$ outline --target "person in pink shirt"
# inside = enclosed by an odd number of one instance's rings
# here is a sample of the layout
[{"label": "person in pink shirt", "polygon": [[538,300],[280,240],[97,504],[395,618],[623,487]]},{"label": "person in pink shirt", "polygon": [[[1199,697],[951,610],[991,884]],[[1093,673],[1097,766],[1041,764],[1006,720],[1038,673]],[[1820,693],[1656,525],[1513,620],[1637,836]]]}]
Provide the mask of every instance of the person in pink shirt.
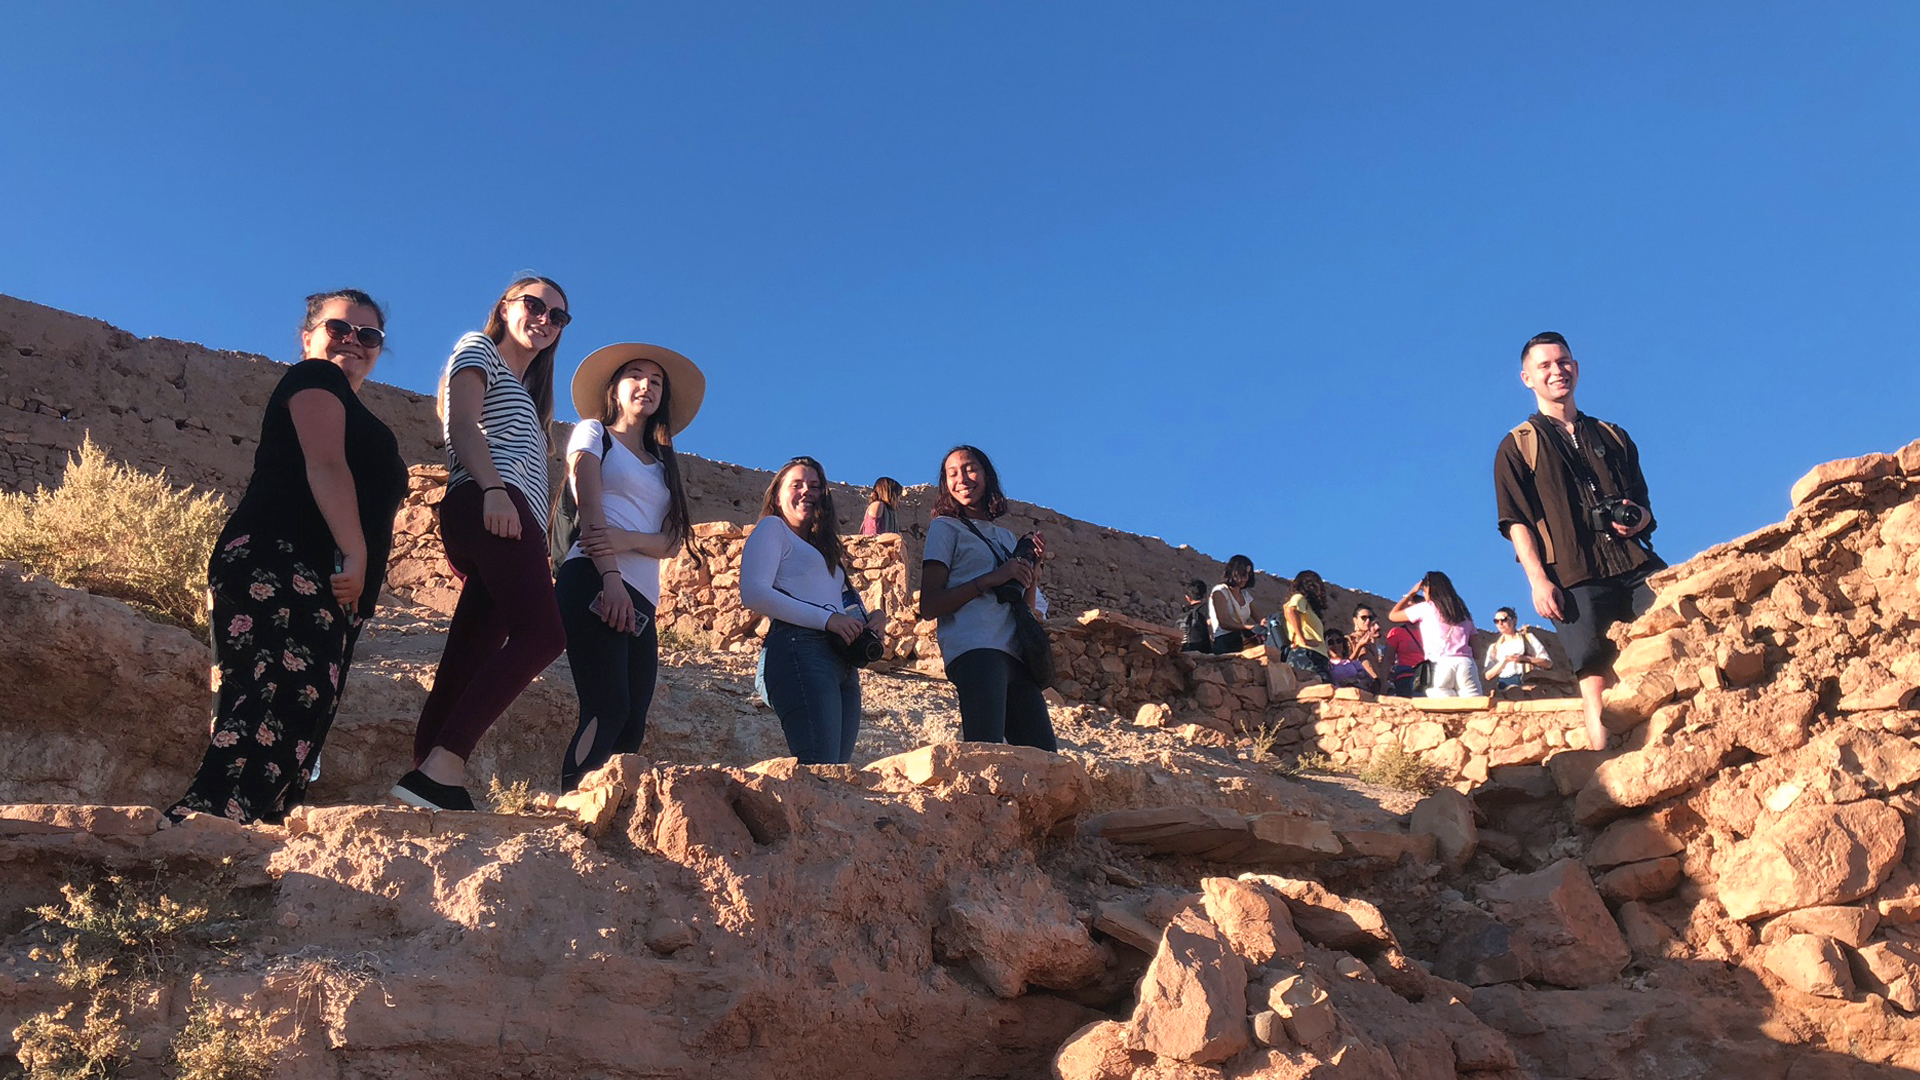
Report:
[{"label": "person in pink shirt", "polygon": [[1443,572],[1430,570],[1389,612],[1390,621],[1413,625],[1418,631],[1426,660],[1432,664],[1432,674],[1425,692],[1428,697],[1481,696],[1485,693],[1479,669],[1472,654],[1471,646],[1474,627],[1468,608]]}]

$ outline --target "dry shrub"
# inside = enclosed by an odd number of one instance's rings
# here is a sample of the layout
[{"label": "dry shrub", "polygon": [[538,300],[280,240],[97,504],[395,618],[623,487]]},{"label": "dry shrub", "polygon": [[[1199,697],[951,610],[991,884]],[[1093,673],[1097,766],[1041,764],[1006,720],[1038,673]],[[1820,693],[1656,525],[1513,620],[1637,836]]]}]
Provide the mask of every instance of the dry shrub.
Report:
[{"label": "dry shrub", "polygon": [[489,779],[488,798],[494,811],[502,814],[523,815],[534,809],[535,802],[529,781],[524,779],[504,784],[496,774]]},{"label": "dry shrub", "polygon": [[14,1056],[27,1080],[110,1080],[123,1074],[139,1044],[130,1036],[120,1016],[94,1000],[78,1025],[66,1021],[74,1006],[69,1004],[53,1012],[33,1015],[10,1033],[18,1045]]},{"label": "dry shrub", "polygon": [[224,1010],[206,998],[204,981],[196,975],[193,982],[194,1000],[187,1024],[174,1039],[170,1047],[180,1080],[268,1080],[273,1074],[274,1060],[282,1045],[270,1035],[275,1017]]},{"label": "dry shrub", "polygon": [[1264,762],[1272,757],[1276,742],[1282,726],[1278,724],[1263,723],[1249,733],[1249,759],[1256,763]]},{"label": "dry shrub", "polygon": [[229,510],[219,495],[173,487],[162,473],[145,473],[110,459],[88,434],[56,488],[39,487],[30,494],[0,493],[0,559],[13,560],[66,586],[82,588],[129,603],[151,617],[197,630],[206,627],[205,580],[210,554]]},{"label": "dry shrub", "polygon": [[703,635],[689,635],[670,628],[660,627],[658,631],[659,648],[664,652],[698,652],[711,651]]}]

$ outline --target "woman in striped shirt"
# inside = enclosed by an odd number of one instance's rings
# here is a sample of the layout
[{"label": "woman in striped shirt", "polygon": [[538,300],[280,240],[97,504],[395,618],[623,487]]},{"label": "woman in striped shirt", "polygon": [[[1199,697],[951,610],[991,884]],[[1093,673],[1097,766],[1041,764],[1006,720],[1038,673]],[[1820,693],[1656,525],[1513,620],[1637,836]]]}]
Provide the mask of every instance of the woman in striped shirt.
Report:
[{"label": "woman in striped shirt", "polygon": [[548,512],[547,429],[552,413],[555,353],[563,329],[571,320],[564,291],[549,278],[527,277],[514,281],[495,304],[482,332],[465,334],[456,345],[441,383],[442,413],[450,466],[448,488],[439,510],[441,535],[449,562],[464,582],[448,631],[446,645],[416,731],[413,768],[391,791],[396,800],[424,808],[470,810],[475,807],[465,787],[465,763],[480,738],[513,700],[563,651],[566,639],[552,584],[545,532]]}]

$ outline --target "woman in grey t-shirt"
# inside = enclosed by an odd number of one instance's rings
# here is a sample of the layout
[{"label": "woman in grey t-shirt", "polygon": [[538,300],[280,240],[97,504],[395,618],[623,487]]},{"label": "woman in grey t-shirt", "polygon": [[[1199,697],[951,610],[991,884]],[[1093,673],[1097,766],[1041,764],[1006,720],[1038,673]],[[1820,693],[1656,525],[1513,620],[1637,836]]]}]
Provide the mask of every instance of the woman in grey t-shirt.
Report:
[{"label": "woman in grey t-shirt", "polygon": [[1009,530],[991,522],[1007,511],[996,470],[982,450],[960,445],[943,457],[922,568],[921,617],[937,619],[937,635],[947,675],[957,691],[963,740],[1035,746],[1053,752],[1057,746],[1041,687],[1031,678],[1016,649],[1013,602],[1025,603],[1043,618],[1046,605],[1037,585],[1045,546],[1039,532],[1032,534],[1036,561],[1011,558],[1019,539]]}]

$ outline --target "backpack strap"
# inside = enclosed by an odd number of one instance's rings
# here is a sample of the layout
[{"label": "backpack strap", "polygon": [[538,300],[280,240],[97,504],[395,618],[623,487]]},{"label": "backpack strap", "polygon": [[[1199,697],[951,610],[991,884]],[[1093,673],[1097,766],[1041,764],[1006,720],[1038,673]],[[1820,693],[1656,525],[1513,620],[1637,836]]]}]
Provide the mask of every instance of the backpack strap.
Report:
[{"label": "backpack strap", "polygon": [[[1512,428],[1509,434],[1529,473],[1537,473],[1540,435],[1531,418]],[[1530,524],[1539,543],[1542,562],[1547,565],[1553,565],[1555,552],[1553,540],[1544,517]]]},{"label": "backpack strap", "polygon": [[1514,427],[1509,433],[1529,471],[1537,471],[1538,441],[1538,434],[1530,419]]}]

